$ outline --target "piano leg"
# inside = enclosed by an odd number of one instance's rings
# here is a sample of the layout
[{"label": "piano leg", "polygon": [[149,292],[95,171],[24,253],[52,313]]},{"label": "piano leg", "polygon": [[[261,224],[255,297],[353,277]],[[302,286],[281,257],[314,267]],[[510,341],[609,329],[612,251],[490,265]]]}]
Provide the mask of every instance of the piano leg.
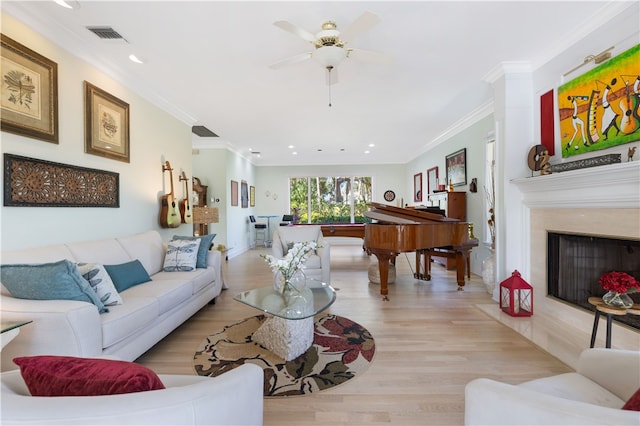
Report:
[{"label": "piano leg", "polygon": [[469,250],[457,250],[456,253],[456,271],[458,287],[457,291],[463,291],[465,284],[465,274],[467,266],[467,261],[469,257]]},{"label": "piano leg", "polygon": [[378,258],[380,281],[380,292],[383,301],[388,301],[388,282],[389,268],[390,262],[395,261],[396,254],[382,252],[370,251]]}]

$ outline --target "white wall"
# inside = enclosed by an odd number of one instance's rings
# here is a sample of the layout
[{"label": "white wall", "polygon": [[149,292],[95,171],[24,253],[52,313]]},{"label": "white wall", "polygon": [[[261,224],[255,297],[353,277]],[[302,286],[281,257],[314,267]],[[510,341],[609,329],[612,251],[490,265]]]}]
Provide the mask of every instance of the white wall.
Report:
[{"label": "white wall", "polygon": [[[159,228],[159,197],[170,190],[168,176],[163,176],[162,163],[168,159],[174,169],[174,182],[177,198],[183,198],[178,179],[181,169],[191,176],[191,135],[190,126],[178,120],[156,107],[91,66],[52,43],[6,14],[2,14],[2,33],[17,41],[58,64],[58,76],[59,144],[53,144],[4,132],[1,135],[1,152],[119,173],[120,185],[120,208],[26,207],[0,207],[1,249],[8,250],[73,241],[113,237]],[[130,107],[130,164],[84,153],[84,97],[83,84],[85,80],[128,103]],[[188,224],[179,228],[161,231],[166,240],[175,233],[192,233]]]}]

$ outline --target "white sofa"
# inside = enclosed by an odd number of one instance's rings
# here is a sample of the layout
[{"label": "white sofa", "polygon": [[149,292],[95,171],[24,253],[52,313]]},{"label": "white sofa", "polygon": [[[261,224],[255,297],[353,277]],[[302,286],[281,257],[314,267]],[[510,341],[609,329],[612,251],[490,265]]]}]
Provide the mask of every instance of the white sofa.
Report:
[{"label": "white sofa", "polygon": [[2,371],[17,368],[11,361],[15,356],[42,355],[63,355],[85,357],[113,356],[122,360],[133,361],[219,295],[222,287],[221,268],[221,253],[216,250],[208,251],[207,267],[187,272],[163,272],[163,268],[166,246],[157,230],[120,238],[70,243],[15,251],[5,251],[0,254],[2,264],[46,263],[67,259],[73,262],[99,263],[107,265],[118,265],[138,259],[153,280],[134,286],[120,293],[124,304],[110,307],[108,313],[99,314],[96,306],[86,302],[67,300],[28,300],[13,297],[3,285],[0,296],[0,314],[3,321],[32,320],[31,324],[21,327],[19,335],[2,350]]},{"label": "white sofa", "polygon": [[330,245],[323,237],[322,231],[320,225],[299,225],[295,226],[281,226],[273,233],[272,253],[274,257],[281,259],[287,254],[289,243],[304,242],[309,242],[313,241],[317,243],[319,247],[315,253],[311,254],[305,265],[304,272],[307,277],[315,279],[330,284]]},{"label": "white sofa", "polygon": [[640,387],[640,352],[634,351],[597,348],[583,351],[579,358],[576,372],[562,374],[514,385],[483,378],[474,380],[468,383],[465,389],[465,425],[640,425],[640,412],[620,409]]},{"label": "white sofa", "polygon": [[2,373],[0,388],[2,410],[0,420],[3,425],[261,425],[263,418],[263,370],[254,364],[245,364],[216,377],[177,375],[158,375],[167,389],[135,393],[101,396],[61,397],[31,397],[18,369]]}]

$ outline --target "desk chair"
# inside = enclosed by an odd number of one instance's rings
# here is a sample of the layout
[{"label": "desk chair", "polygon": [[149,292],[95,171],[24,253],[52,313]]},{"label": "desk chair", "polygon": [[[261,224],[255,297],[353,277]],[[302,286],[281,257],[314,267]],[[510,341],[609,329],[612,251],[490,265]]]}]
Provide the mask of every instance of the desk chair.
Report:
[{"label": "desk chair", "polygon": [[283,215],[282,220],[280,224],[280,226],[286,226],[290,225],[293,221],[293,215]]},{"label": "desk chair", "polygon": [[253,225],[255,234],[254,239],[256,247],[259,239],[263,245],[267,246],[267,223],[258,223],[253,215],[250,215],[249,218],[250,221]]}]

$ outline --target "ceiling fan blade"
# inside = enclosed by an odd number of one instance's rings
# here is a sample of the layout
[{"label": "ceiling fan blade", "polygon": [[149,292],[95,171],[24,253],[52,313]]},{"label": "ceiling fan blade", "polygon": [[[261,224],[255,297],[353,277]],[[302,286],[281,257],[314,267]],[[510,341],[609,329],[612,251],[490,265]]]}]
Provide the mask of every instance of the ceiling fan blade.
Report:
[{"label": "ceiling fan blade", "polygon": [[361,34],[365,32],[380,22],[380,18],[376,14],[367,11],[359,17],[348,27],[343,31],[340,32],[340,37],[343,41],[348,42],[352,41],[356,37]]},{"label": "ceiling fan blade", "polygon": [[366,62],[383,64],[387,64],[392,62],[392,58],[388,55],[383,53],[373,51],[358,49],[347,49],[347,58],[351,58],[359,61]]},{"label": "ceiling fan blade", "polygon": [[282,67],[298,63],[311,58],[312,56],[312,52],[307,52],[305,53],[299,54],[279,61],[270,65],[269,64],[269,68],[276,69],[282,68]]},{"label": "ceiling fan blade", "polygon": [[330,86],[331,85],[337,84],[339,82],[338,77],[338,72],[336,68],[332,68],[330,71],[328,67],[325,72],[326,78],[326,84]]},{"label": "ceiling fan blade", "polygon": [[314,35],[307,31],[287,21],[277,21],[273,24],[285,31],[289,32],[302,38],[303,39],[312,43],[315,43],[316,39]]}]

